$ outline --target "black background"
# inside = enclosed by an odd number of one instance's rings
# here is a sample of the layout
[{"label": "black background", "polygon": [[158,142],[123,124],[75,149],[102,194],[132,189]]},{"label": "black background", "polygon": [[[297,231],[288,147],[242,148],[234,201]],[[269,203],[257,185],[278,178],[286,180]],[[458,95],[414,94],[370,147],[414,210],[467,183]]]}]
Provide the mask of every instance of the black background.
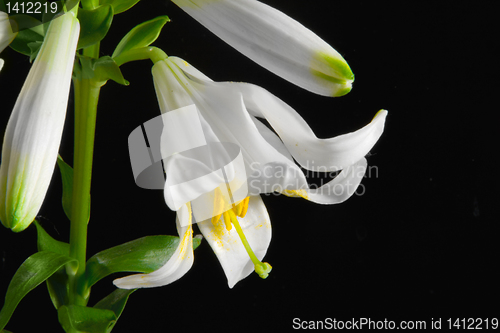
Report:
[{"label": "black background", "polygon": [[[267,281],[253,274],[229,290],[223,271],[207,243],[203,243],[195,252],[195,265],[181,280],[161,288],[139,290],[132,295],[114,331],[125,332],[196,330],[236,330],[254,327],[292,329],[293,319],[310,320],[366,318],[395,320],[426,320],[464,317],[498,318],[499,276],[497,152],[497,105],[494,94],[498,92],[498,7],[487,1],[394,2],[317,0],[309,1],[264,1],[293,17],[322,37],[345,57],[357,77],[351,93],[339,98],[322,97],[302,90],[265,70],[232,49],[168,1],[141,1],[133,10],[116,16],[108,36],[102,43],[101,55],[110,55],[122,35],[138,23],[166,13],[171,19],[154,45],[163,49],[167,54],[182,57],[216,81],[244,81],[260,85],[288,103],[302,115],[319,137],[325,138],[352,131],[368,123],[379,108],[389,110],[384,133],[368,158],[370,172],[363,181],[364,192],[339,205],[320,206],[301,199],[273,196],[263,197],[273,224],[273,238],[265,260],[274,266]],[[103,88],[98,112],[88,255],[145,235],[176,234],[173,214],[164,203],[162,192],[144,190],[135,186],[128,157],[127,137],[134,128],[159,114],[148,61],[123,65],[122,72],[131,85],[125,88],[111,81]],[[44,331],[61,331],[44,285],[23,299],[7,328],[15,332],[28,332],[36,320]],[[36,251],[34,226],[19,234],[0,229],[1,273],[0,295],[4,296],[7,283],[24,259]],[[3,130],[29,68],[29,62],[8,49],[1,54],[7,63],[0,74],[1,100],[0,125]],[[43,225],[54,237],[67,242],[70,226],[60,207],[60,181],[57,169],[46,201],[40,212]],[[118,274],[101,281],[92,291],[90,306],[114,289],[112,281]],[[71,163],[72,115],[68,115],[61,155]]]}]

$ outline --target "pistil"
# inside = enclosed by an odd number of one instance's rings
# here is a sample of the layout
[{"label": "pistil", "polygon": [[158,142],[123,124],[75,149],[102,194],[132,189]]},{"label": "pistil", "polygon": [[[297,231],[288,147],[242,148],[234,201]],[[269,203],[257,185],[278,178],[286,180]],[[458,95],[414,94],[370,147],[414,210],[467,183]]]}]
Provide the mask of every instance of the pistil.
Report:
[{"label": "pistil", "polygon": [[261,262],[256,256],[247,240],[241,227],[233,210],[229,210],[228,212],[232,223],[234,226],[250,258],[254,265],[255,272],[263,279],[267,278],[272,268],[270,264],[266,262]]}]

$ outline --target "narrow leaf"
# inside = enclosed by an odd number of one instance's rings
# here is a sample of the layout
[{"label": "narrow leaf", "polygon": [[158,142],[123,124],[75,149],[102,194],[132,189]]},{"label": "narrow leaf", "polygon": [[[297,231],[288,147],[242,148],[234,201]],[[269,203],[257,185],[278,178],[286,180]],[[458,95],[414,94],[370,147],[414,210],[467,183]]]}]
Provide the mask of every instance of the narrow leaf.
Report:
[{"label": "narrow leaf", "polygon": [[[65,267],[62,267],[46,280],[46,282],[50,297],[56,309],[68,303],[68,291],[69,293],[68,276]],[[37,229],[37,245],[39,251],[51,251],[62,255],[69,256],[69,244],[62,242],[56,240],[49,235],[37,221],[34,222]]]},{"label": "narrow leaf", "polygon": [[104,309],[100,309],[89,307],[73,305],[66,306],[63,306],[58,309],[58,318],[61,325],[66,332],[81,332],[104,333],[110,332],[116,321],[116,317],[113,311]]},{"label": "narrow leaf", "polygon": [[0,330],[3,329],[10,319],[17,305],[26,294],[48,278],[59,269],[74,260],[69,257],[48,251],[41,251],[43,252],[38,252],[27,258],[14,275],[8,287],[3,308],[0,312]]},{"label": "narrow leaf", "polygon": [[116,48],[111,58],[115,58],[121,54],[132,49],[147,47],[157,39],[163,27],[170,19],[166,16],[161,16],[140,24],[135,27],[128,33],[122,39]]},{"label": "narrow leaf", "polygon": [[[88,260],[86,270],[88,285],[90,287],[101,279],[113,273],[120,272],[133,272],[150,273],[163,266],[176,250],[180,237],[159,235],[160,236],[148,236],[131,241],[103,251],[95,255]],[[193,247],[196,248],[200,243],[200,239],[193,238]]]},{"label": "narrow leaf", "polygon": [[[60,155],[58,155],[57,164],[59,168],[61,175],[63,191],[62,198],[62,205],[66,216],[71,219],[72,204],[73,186],[73,171],[72,167],[65,162]],[[90,204],[88,204],[89,209],[86,220],[89,221],[90,217]],[[90,203],[90,193],[88,199]]]},{"label": "narrow leaf", "polygon": [[132,7],[141,0],[101,0],[101,4],[109,4],[114,7],[113,8],[114,12],[115,15],[126,11]]},{"label": "narrow leaf", "polygon": [[38,41],[34,42],[31,42],[26,45],[30,48],[31,53],[30,58],[30,62],[33,62],[36,58],[42,45],[42,42]]},{"label": "narrow leaf", "polygon": [[62,203],[63,209],[68,219],[71,219],[72,200],[73,184],[73,171],[72,167],[65,162],[60,155],[58,155],[57,164],[59,168],[61,174],[63,191],[62,199]]},{"label": "narrow leaf", "polygon": [[19,26],[19,31],[16,37],[10,45],[11,48],[18,52],[28,56],[32,56],[32,50],[29,46],[30,43],[43,42],[44,36],[44,32],[42,26],[42,22],[32,17],[25,15],[18,16],[14,15],[16,16],[10,17],[15,19]]},{"label": "narrow leaf", "polygon": [[35,220],[34,224],[35,224],[37,231],[37,245],[38,251],[49,251],[54,252],[61,255],[69,256],[69,244],[56,240],[49,235],[39,223]]},{"label": "narrow leaf", "polygon": [[80,22],[80,36],[77,49],[85,48],[101,41],[107,34],[113,18],[113,7],[110,5],[104,5],[92,10],[89,10],[81,8],[78,11],[78,18]]},{"label": "narrow leaf", "polygon": [[117,320],[120,316],[127,302],[129,297],[133,292],[138,289],[128,289],[130,290],[122,289],[117,289],[94,305],[94,308],[105,309],[113,311],[115,313]]},{"label": "narrow leaf", "polygon": [[94,66],[95,74],[97,80],[101,82],[106,83],[106,81],[110,79],[118,83],[126,86],[130,83],[126,80],[125,80],[118,65],[116,63],[111,57],[107,56],[103,56],[95,61]]}]

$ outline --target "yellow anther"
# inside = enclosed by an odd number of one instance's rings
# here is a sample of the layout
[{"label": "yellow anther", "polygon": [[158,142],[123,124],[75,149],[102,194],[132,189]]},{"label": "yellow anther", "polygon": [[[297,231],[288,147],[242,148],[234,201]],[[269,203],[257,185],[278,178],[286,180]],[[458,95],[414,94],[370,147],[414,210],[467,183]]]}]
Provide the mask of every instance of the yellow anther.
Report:
[{"label": "yellow anther", "polygon": [[230,231],[232,228],[231,220],[229,211],[230,212],[232,212],[232,210],[229,210],[223,213],[224,222],[227,230],[228,231]]},{"label": "yellow anther", "polygon": [[241,201],[239,204],[235,205],[233,203],[233,207],[232,209],[236,216],[239,216],[239,212],[240,213],[242,209],[241,205]]},{"label": "yellow anther", "polygon": [[222,214],[218,214],[220,215],[214,216],[212,217],[211,221],[213,225],[216,225],[221,217]]},{"label": "yellow anther", "polygon": [[238,214],[235,214],[238,216],[242,218],[245,217],[246,214],[248,209],[249,201],[249,197],[247,197],[237,206],[241,206],[241,210],[239,210]]},{"label": "yellow anther", "polygon": [[214,205],[213,216],[211,220],[214,225],[218,223],[219,219],[221,218],[222,212],[224,208],[225,202],[222,192],[219,187],[214,190]]}]

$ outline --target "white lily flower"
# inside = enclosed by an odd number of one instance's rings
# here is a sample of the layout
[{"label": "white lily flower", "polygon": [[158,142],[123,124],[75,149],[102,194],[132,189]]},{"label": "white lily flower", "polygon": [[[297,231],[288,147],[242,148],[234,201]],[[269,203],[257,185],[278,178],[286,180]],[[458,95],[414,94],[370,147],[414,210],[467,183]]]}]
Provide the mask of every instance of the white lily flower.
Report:
[{"label": "white lily flower", "polygon": [[[375,117],[371,123],[355,132],[328,139],[318,139],[304,120],[289,106],[265,90],[252,84],[223,82],[214,82],[180,58],[170,57],[155,64],[152,71],[161,112],[165,114],[195,104],[204,134],[211,142],[228,142],[240,146],[249,182],[248,197],[223,213],[202,221],[191,221],[191,210],[178,209],[178,230],[183,223],[191,229],[191,223],[197,222],[200,230],[216,254],[224,270],[230,288],[254,270],[264,279],[270,270],[270,265],[261,261],[267,250],[271,237],[271,226],[269,216],[259,194],[277,191],[289,196],[298,196],[321,204],[332,204],[344,201],[354,193],[366,170],[365,156],[377,141],[382,133],[387,112],[382,110]],[[183,275],[192,264],[192,256],[174,255],[161,269],[149,274],[137,274],[114,281],[121,288],[153,287],[167,284],[180,277],[171,270],[179,266],[179,270]],[[332,180],[318,189],[310,188],[303,173],[293,160],[310,170],[331,171],[343,170]],[[189,229],[183,229],[178,233],[182,237],[177,253],[192,253],[192,242],[184,241]],[[170,163],[166,163],[167,180],[165,192],[166,203],[174,210],[168,190],[169,171],[176,170]],[[278,135],[266,127],[257,117],[266,118]],[[179,133],[192,131],[193,123],[179,129]],[[214,211],[222,199],[215,194]],[[159,276],[166,271],[163,278]],[[186,202],[183,207],[192,203]]]},{"label": "white lily flower", "polygon": [[80,29],[79,22],[71,11],[52,20],[46,34],[43,44],[18,97],[7,126],[2,149],[2,159],[0,167],[0,219],[3,225],[17,232],[24,230],[33,220],[41,207],[53,173],[64,125],[76,48]]},{"label": "white lily flower", "polygon": [[15,24],[15,22],[9,20],[8,14],[4,12],[0,11],[0,52],[2,52],[14,39],[17,35],[17,32],[14,32],[12,28],[12,24]]},{"label": "white lily flower", "polygon": [[299,23],[283,13],[267,5],[255,0],[171,0],[177,5],[220,38],[240,52],[258,64],[285,79],[305,89],[318,94],[328,96],[341,96],[346,94],[350,91],[354,76],[350,68],[342,56],[328,44],[314,33]]}]

